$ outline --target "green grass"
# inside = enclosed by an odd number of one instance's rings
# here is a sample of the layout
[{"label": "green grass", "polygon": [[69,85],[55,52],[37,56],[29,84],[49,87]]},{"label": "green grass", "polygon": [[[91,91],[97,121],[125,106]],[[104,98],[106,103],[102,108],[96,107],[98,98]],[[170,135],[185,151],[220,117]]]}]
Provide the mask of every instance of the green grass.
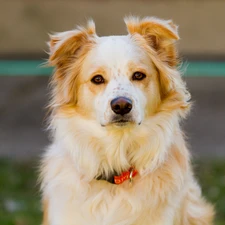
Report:
[{"label": "green grass", "polygon": [[[0,225],[41,225],[41,216],[40,195],[36,184],[37,176],[36,169],[37,163],[30,162],[28,163],[21,163],[4,160],[0,160]],[[217,213],[216,225],[225,225],[225,163],[222,161],[202,161],[194,163],[197,177],[202,187],[203,193],[209,201],[215,205]]]},{"label": "green grass", "polygon": [[36,182],[37,176],[35,167],[37,166],[32,163],[18,163],[5,160],[0,160],[0,225],[41,225],[41,215],[40,200],[38,188]]},{"label": "green grass", "polygon": [[222,160],[212,161],[201,161],[194,163],[195,168],[195,172],[199,182],[201,185],[203,194],[209,201],[213,203],[216,209],[216,225],[225,225],[225,159],[220,159]]}]

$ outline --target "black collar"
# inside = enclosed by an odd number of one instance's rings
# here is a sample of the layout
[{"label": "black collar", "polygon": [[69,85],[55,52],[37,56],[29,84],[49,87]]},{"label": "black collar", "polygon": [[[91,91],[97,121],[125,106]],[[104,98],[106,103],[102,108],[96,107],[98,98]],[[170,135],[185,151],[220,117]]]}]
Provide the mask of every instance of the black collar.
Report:
[{"label": "black collar", "polygon": [[115,176],[118,176],[118,173],[114,172],[113,172],[108,176],[107,176],[104,174],[102,174],[95,178],[97,180],[104,180],[112,184],[115,184],[114,179]]}]

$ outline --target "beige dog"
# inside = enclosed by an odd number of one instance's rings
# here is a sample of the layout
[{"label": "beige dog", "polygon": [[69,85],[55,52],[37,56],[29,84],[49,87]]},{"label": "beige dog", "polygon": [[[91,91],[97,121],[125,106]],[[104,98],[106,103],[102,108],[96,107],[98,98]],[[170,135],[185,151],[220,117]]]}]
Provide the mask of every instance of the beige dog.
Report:
[{"label": "beige dog", "polygon": [[179,123],[180,119],[186,115],[190,107],[189,101],[190,97],[176,67],[178,63],[175,43],[179,38],[176,26],[172,22],[148,17],[142,20],[132,17],[125,19],[129,35],[120,36],[97,37],[93,21],[89,22],[87,28],[79,27],[74,30],[53,35],[49,43],[50,49],[49,63],[55,67],[55,72],[52,79],[52,98],[50,104],[51,114],[49,127],[52,134],[52,143],[47,149],[42,161],[41,170],[44,216],[43,225],[211,225],[213,218],[213,207],[207,203],[201,196],[201,190],[195,179],[191,168],[189,155]]}]

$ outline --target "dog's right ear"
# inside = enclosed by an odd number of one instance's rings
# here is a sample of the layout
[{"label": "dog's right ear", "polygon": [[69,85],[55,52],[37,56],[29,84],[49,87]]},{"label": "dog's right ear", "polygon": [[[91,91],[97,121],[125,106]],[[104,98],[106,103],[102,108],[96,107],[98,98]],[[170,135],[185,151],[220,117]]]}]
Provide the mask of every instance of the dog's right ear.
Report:
[{"label": "dog's right ear", "polygon": [[49,64],[53,66],[62,65],[66,63],[72,57],[76,57],[76,53],[81,49],[81,47],[89,43],[93,43],[93,37],[96,36],[95,27],[95,23],[91,20],[90,19],[86,28],[82,27],[77,27],[77,29],[69,31],[58,33],[56,33],[52,35],[50,35],[50,40],[48,43],[50,49],[49,56]]}]

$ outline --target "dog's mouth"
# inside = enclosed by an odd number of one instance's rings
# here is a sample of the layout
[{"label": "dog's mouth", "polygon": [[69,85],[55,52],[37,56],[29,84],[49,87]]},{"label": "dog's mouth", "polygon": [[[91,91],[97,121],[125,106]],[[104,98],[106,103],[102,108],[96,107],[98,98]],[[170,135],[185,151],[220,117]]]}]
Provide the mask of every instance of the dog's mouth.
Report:
[{"label": "dog's mouth", "polygon": [[134,123],[134,121],[131,116],[116,116],[112,118],[111,123],[112,124],[116,125],[117,126],[125,126],[131,123]]},{"label": "dog's mouth", "polygon": [[113,125],[119,127],[121,127],[133,125],[141,125],[142,121],[137,121],[131,116],[121,116],[115,115],[117,116],[113,116],[109,122],[105,124],[101,124],[102,127],[105,127],[109,125]]},{"label": "dog's mouth", "polygon": [[118,121],[115,121],[112,123],[118,126],[124,126],[131,122],[131,121],[123,119],[122,119]]},{"label": "dog's mouth", "polygon": [[101,124],[101,126],[106,127],[104,126],[110,125],[114,125],[119,127],[126,126],[130,124],[134,123],[134,121],[123,119],[120,120],[112,121],[109,123],[105,125],[106,124]]}]

